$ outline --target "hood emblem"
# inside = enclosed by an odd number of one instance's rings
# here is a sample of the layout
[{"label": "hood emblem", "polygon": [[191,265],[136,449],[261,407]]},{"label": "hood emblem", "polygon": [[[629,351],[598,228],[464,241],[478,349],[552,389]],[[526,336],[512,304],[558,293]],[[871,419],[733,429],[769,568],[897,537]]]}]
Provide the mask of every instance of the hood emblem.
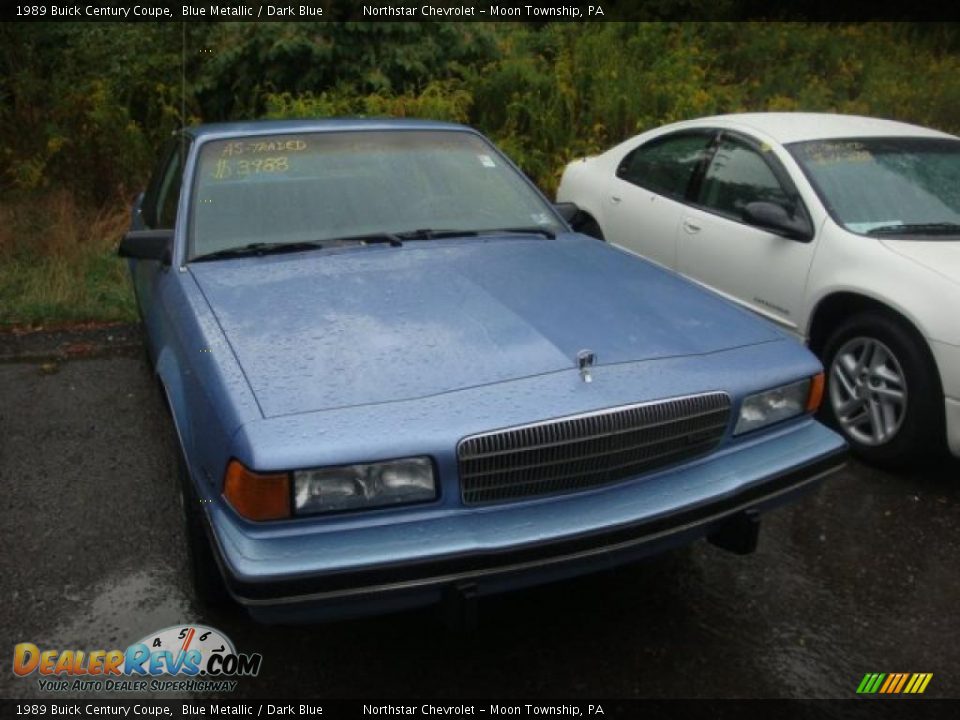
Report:
[{"label": "hood emblem", "polygon": [[592,382],[591,367],[595,365],[596,359],[596,354],[591,350],[585,349],[579,351],[576,356],[577,364],[583,382],[588,383]]}]

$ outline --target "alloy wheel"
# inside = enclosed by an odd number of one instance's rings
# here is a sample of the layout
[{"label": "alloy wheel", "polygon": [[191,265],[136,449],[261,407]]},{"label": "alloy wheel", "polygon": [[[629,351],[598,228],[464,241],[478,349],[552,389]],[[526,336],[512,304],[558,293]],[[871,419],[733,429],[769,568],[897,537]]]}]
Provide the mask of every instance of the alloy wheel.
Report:
[{"label": "alloy wheel", "polygon": [[834,356],[830,369],[829,397],[832,409],[838,423],[851,439],[868,447],[881,445],[893,439],[903,423],[907,407],[907,390],[906,377],[898,360],[888,346],[875,338],[867,337],[854,337],[843,344]]}]

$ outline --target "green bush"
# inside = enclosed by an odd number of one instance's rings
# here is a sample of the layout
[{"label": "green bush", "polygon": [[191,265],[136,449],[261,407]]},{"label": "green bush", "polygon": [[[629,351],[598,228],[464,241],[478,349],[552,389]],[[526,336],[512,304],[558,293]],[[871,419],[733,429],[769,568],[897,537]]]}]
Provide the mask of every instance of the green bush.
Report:
[{"label": "green bush", "polygon": [[290,93],[268,94],[265,99],[266,110],[263,117],[274,119],[281,118],[318,118],[352,116],[357,117],[404,117],[430,119],[462,123],[469,122],[472,97],[459,81],[436,81],[428,84],[422,91],[393,94],[370,93],[366,94],[359,93],[352,86],[340,86],[332,90],[315,95],[310,92],[296,95]]},{"label": "green bush", "polygon": [[[960,134],[960,24],[662,23],[343,23],[345,0],[331,0],[331,23],[3,23],[0,30],[0,209],[76,205],[77,212],[52,212],[40,240],[21,211],[0,236],[0,271],[19,268],[0,277],[0,301],[22,296],[17,317],[122,317],[131,312],[120,264],[109,256],[110,239],[67,225],[101,217],[124,218],[131,195],[142,186],[164,140],[176,127],[194,122],[269,117],[393,116],[441,119],[474,125],[492,137],[548,194],[554,191],[565,163],[576,157],[596,153],[634,134],[668,122],[715,113],[772,110],[832,111],[890,117]],[[707,6],[706,0],[661,0],[638,4],[651,19],[679,16],[684,7]],[[722,12],[733,12],[741,0],[719,0]]]}]

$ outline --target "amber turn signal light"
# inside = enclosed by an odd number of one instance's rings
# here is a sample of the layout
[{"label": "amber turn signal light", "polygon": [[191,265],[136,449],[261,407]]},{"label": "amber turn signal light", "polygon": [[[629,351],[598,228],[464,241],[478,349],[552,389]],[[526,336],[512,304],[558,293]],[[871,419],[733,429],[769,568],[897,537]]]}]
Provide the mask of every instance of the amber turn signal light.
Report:
[{"label": "amber turn signal light", "polygon": [[810,386],[806,408],[807,412],[815,413],[819,408],[822,401],[824,391],[825,377],[823,371],[812,378]]},{"label": "amber turn signal light", "polygon": [[231,460],[227,468],[224,485],[224,497],[241,516],[254,521],[276,520],[290,517],[290,482],[288,474],[264,474],[253,472],[236,460]]}]

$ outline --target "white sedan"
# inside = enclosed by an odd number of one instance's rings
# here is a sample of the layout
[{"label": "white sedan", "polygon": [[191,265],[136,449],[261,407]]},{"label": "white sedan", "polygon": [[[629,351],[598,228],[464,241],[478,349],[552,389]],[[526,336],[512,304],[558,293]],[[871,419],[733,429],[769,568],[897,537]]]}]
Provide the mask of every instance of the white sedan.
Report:
[{"label": "white sedan", "polygon": [[874,118],[812,113],[753,113],[703,118],[664,126],[629,139],[598,156],[573,161],[564,171],[557,199],[580,207],[576,227],[675,271],[764,316],[808,343],[828,368],[826,419],[842,431],[860,456],[878,463],[901,465],[946,445],[960,458],[960,138],[923,127]]}]

